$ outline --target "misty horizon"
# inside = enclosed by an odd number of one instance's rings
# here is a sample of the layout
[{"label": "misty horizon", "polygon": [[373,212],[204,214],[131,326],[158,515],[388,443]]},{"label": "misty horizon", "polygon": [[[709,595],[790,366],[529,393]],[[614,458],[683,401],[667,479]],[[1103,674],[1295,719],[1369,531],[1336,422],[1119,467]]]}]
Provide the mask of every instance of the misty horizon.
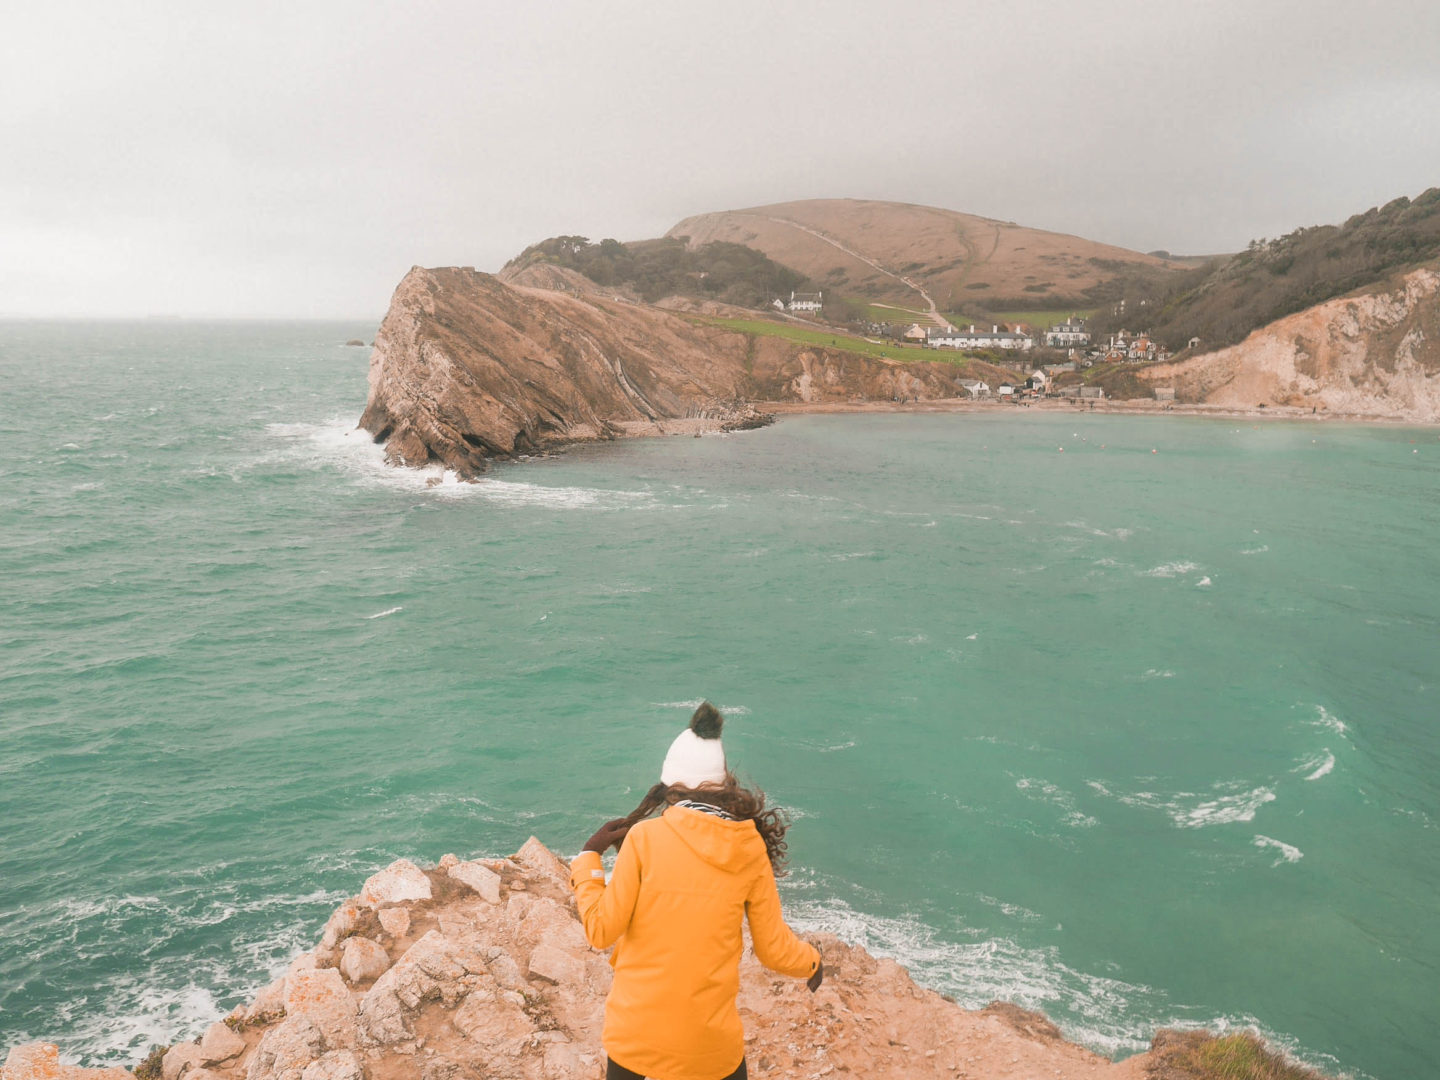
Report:
[{"label": "misty horizon", "polygon": [[517,11],[499,4],[374,5],[358,12],[328,1],[219,13],[173,3],[110,5],[79,1],[13,14],[0,50],[0,127],[9,151],[0,168],[0,317],[377,318],[410,266],[470,265],[493,272],[531,243],[562,233],[629,241],[656,237],[687,216],[813,198],[863,198],[939,207],[1145,252],[1216,255],[1306,226],[1329,224],[1440,183],[1440,71],[1433,62],[1440,8],[1410,0],[1384,0],[1359,12],[1334,0],[1230,0],[1168,9],[1134,0],[1105,0],[1082,11],[1046,0],[995,8],[914,0],[897,5],[732,3],[721,16],[702,10],[560,2]]}]

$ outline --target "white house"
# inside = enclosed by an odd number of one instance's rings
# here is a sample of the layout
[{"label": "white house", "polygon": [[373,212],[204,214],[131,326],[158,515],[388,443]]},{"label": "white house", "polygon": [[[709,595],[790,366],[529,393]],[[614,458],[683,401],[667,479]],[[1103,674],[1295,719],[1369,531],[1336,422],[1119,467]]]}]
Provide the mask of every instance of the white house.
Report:
[{"label": "white house", "polygon": [[1043,390],[1048,389],[1050,383],[1050,379],[1048,375],[1044,370],[1036,369],[1031,374],[1029,378],[1032,387],[1037,390]]},{"label": "white house", "polygon": [[1033,347],[1035,341],[1026,335],[1009,331],[1000,331],[998,325],[993,325],[990,332],[978,331],[972,323],[967,330],[950,329],[930,331],[926,338],[927,346],[933,348],[969,349],[998,348],[1026,351]]},{"label": "white house", "polygon": [[1084,329],[1085,321],[1072,315],[1064,322],[1050,327],[1045,334],[1045,346],[1052,348],[1066,348],[1076,346],[1089,345],[1091,338],[1090,333]]},{"label": "white house", "polygon": [[969,395],[971,399],[989,398],[990,394],[990,389],[987,383],[978,380],[974,381],[962,382],[962,387]]},{"label": "white house", "polygon": [[998,388],[997,394],[1002,397],[1012,397],[1015,393],[1015,386],[1008,384],[1001,384]]},{"label": "white house", "polygon": [[797,293],[792,290],[789,302],[786,306],[789,311],[818,312],[822,309],[822,292],[808,293]]}]

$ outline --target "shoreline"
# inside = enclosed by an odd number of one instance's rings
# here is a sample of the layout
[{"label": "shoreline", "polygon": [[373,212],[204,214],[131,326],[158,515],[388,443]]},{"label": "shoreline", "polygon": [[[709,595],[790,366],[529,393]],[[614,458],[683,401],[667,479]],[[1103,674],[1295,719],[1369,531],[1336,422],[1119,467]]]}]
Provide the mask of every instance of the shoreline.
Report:
[{"label": "shoreline", "polygon": [[1071,415],[1096,414],[1131,416],[1190,416],[1229,419],[1262,420],[1299,420],[1321,422],[1440,428],[1440,419],[1421,419],[1390,415],[1314,412],[1298,406],[1253,407],[1162,402],[1145,399],[1087,401],[1056,399],[1044,399],[1024,404],[1009,404],[999,401],[976,401],[960,398],[949,398],[907,402],[867,401],[833,402],[754,402],[755,408],[778,415],[908,412],[935,413],[997,413],[1023,415],[1025,410]]}]

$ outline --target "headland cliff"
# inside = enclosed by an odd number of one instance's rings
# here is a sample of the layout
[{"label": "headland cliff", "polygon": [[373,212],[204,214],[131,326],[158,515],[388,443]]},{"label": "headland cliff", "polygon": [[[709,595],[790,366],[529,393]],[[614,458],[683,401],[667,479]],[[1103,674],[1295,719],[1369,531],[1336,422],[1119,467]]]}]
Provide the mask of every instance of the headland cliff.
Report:
[{"label": "headland cliff", "polygon": [[370,364],[368,402],[359,424],[385,446],[391,463],[412,466],[439,464],[468,479],[485,470],[487,460],[537,452],[569,443],[681,431],[686,421],[701,421],[713,427],[738,428],[764,423],[763,402],[927,401],[961,396],[960,370],[947,362],[900,362],[847,350],[841,334],[834,349],[767,335],[750,335],[688,315],[588,292],[510,285],[493,276],[464,268],[415,268],[400,283],[378,332]]}]

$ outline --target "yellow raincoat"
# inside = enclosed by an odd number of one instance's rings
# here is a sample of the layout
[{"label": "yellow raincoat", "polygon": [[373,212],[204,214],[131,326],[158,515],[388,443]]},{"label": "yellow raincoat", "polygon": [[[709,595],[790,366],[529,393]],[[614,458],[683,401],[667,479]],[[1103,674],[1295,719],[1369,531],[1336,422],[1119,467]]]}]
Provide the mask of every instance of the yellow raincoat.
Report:
[{"label": "yellow raincoat", "polygon": [[800,979],[813,974],[821,961],[817,949],[799,939],[783,921],[777,888],[764,843],[752,821],[734,821],[675,805],[659,818],[641,821],[630,830],[606,885],[600,855],[585,851],[573,861],[571,880],[587,939],[597,950],[616,944],[610,960],[615,975],[606,1005],[602,1044],[614,1062],[654,1080],[718,1080],[736,1069],[744,1056],[743,1031],[736,1005],[742,947],[742,919],[748,918],[755,955],[768,968]]}]

